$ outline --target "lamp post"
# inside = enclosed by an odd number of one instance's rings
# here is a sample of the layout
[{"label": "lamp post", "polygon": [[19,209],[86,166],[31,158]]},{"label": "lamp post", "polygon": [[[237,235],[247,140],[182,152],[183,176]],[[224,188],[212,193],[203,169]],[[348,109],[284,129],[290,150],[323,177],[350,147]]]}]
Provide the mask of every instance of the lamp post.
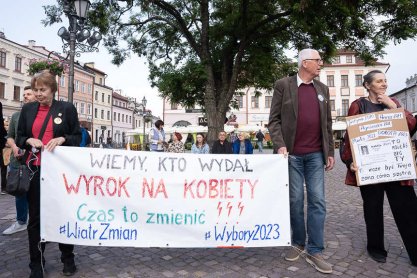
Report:
[{"label": "lamp post", "polygon": [[145,97],[145,95],[142,100],[143,114],[143,145],[142,150],[146,150],[146,146],[147,142],[145,134],[145,130],[146,116],[146,107],[147,101]]},{"label": "lamp post", "polygon": [[146,108],[147,100],[145,96],[144,96],[140,103],[138,103],[136,102],[136,98],[129,98],[129,104],[134,114],[142,114],[143,122],[143,136],[142,147],[143,151],[145,148],[146,150],[147,138],[145,135],[145,128],[146,118],[148,114],[147,110],[146,112]]},{"label": "lamp post", "polygon": [[[72,103],[73,102],[74,86],[74,62],[75,56],[79,57],[80,53],[98,51],[98,46],[102,37],[100,33],[96,31],[90,35],[90,30],[84,28],[84,24],[90,4],[89,0],[63,0],[63,10],[69,20],[69,26],[68,31],[65,27],[61,27],[58,31],[58,36],[61,37],[63,44],[63,52],[69,54],[69,72],[68,95],[68,101]],[[83,43],[86,39],[87,44]]]}]

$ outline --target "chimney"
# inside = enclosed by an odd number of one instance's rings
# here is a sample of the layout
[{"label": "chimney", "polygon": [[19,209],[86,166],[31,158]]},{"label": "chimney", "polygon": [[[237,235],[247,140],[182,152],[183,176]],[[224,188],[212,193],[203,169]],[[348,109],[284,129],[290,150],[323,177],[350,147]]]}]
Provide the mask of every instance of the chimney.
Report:
[{"label": "chimney", "polygon": [[6,37],[3,31],[0,31],[0,38],[2,38],[6,39]]},{"label": "chimney", "polygon": [[93,62],[88,62],[86,63],[85,64],[85,65],[91,68],[95,68],[95,63]]},{"label": "chimney", "polygon": [[33,49],[36,44],[36,41],[34,40],[29,40],[28,43],[28,47],[32,49],[32,47]]}]

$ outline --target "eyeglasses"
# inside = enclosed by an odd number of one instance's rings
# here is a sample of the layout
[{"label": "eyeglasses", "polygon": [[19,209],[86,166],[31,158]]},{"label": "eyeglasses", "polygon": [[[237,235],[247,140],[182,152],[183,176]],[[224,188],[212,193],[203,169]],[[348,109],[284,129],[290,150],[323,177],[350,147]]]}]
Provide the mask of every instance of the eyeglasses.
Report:
[{"label": "eyeglasses", "polygon": [[320,63],[324,61],[320,58],[317,59],[304,59],[304,61],[310,60],[311,61],[315,61],[316,63]]}]

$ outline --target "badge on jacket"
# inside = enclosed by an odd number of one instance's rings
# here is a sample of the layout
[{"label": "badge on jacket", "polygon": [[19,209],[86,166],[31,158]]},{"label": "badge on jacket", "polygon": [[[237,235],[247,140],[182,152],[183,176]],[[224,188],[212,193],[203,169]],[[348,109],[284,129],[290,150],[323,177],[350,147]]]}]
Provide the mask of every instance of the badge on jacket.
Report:
[{"label": "badge on jacket", "polygon": [[60,117],[56,117],[54,120],[54,123],[58,125],[62,123],[62,119]]}]

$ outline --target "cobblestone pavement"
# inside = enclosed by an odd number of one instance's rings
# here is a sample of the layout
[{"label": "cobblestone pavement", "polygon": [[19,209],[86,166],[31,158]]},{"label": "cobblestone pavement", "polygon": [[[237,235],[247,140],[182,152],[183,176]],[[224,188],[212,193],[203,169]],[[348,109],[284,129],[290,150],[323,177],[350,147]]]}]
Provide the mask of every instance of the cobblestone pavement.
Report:
[{"label": "cobblestone pavement", "polygon": [[[343,185],[345,169],[337,156],[335,169],[326,175],[327,217],[325,235],[326,248],[324,254],[333,267],[333,274],[324,275],[317,272],[302,258],[294,262],[284,261],[285,248],[209,249],[204,248],[182,249],[93,247],[75,246],[77,270],[75,277],[228,277],[301,277],[305,278],[312,277],[402,277],[417,278],[417,268],[411,266],[388,205],[385,206],[385,237],[388,254],[387,262],[383,264],[375,263],[366,253],[366,241],[361,198],[358,189]],[[0,236],[0,277],[29,277],[27,232],[21,232],[10,236]],[[56,243],[51,243],[46,245],[46,277],[62,277],[62,265],[59,260],[60,254]],[[0,195],[0,232],[13,223],[15,215],[14,198],[7,195]]]}]

